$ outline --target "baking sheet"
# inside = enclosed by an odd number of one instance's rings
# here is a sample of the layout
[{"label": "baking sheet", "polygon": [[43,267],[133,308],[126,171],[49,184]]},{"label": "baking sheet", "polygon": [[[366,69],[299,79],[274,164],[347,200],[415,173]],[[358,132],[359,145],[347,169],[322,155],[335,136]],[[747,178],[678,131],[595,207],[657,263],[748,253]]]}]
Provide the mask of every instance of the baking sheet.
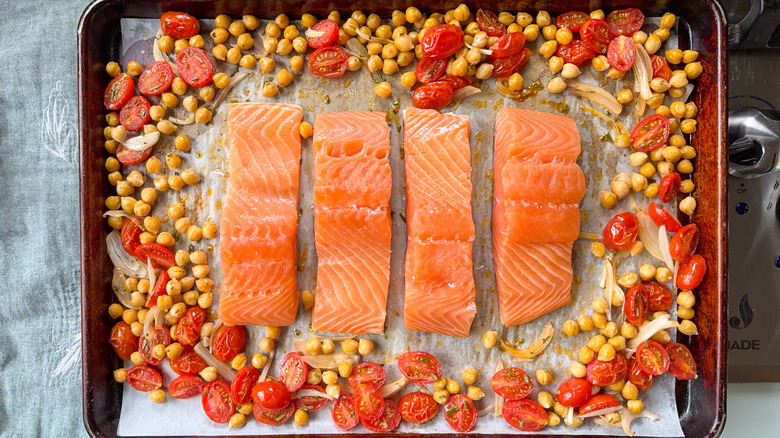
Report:
[{"label": "baking sheet", "polygon": [[[384,335],[366,335],[377,345],[374,353],[364,359],[374,361],[408,350],[428,350],[441,360],[445,376],[459,380],[462,369],[473,367],[481,372],[476,385],[484,389],[486,398],[475,403],[478,410],[493,403],[489,380],[499,360],[512,364],[510,356],[496,347],[488,351],[480,345],[483,332],[496,329],[501,337],[521,344],[533,341],[548,321],[555,326],[555,336],[546,350],[534,363],[513,363],[531,374],[540,367],[552,372],[556,380],[542,389],[537,385],[530,398],[534,399],[540,390],[554,391],[565,378],[578,350],[596,331],[569,338],[562,333],[563,322],[582,314],[592,314],[591,301],[602,293],[599,283],[603,262],[590,254],[591,241],[582,239],[575,242],[572,260],[575,275],[571,304],[520,327],[504,328],[499,319],[493,271],[490,230],[492,202],[492,150],[495,115],[502,105],[555,113],[554,104],[564,100],[571,108],[567,115],[578,121],[583,152],[578,160],[586,175],[586,194],[581,204],[583,232],[599,232],[608,218],[618,211],[631,209],[627,198],[615,210],[604,210],[598,201],[599,190],[608,190],[611,179],[619,172],[633,172],[627,158],[630,151],[600,140],[610,130],[606,123],[578,108],[588,102],[566,94],[550,95],[544,90],[523,102],[517,102],[497,94],[491,79],[480,94],[467,98],[459,107],[442,110],[471,116],[472,203],[476,234],[474,245],[474,270],[478,311],[468,339],[406,331],[403,322],[403,263],[406,244],[402,149],[402,112],[389,118],[391,142],[393,237],[386,329]],[[392,99],[381,99],[373,93],[374,83],[361,71],[350,73],[339,79],[325,80],[306,72],[272,99],[261,98],[260,87],[274,77],[256,72],[235,87],[226,101],[219,107],[211,124],[179,128],[194,140],[191,152],[182,154],[182,169],[194,168],[202,180],[198,185],[160,195],[152,213],[164,218],[167,206],[175,201],[184,202],[194,223],[219,222],[227,186],[228,151],[224,116],[229,102],[260,101],[296,103],[304,108],[304,120],[314,125],[314,116],[320,112],[369,110],[387,112],[399,97],[401,109],[410,105],[409,94],[399,84],[400,73],[389,79],[394,90]],[[122,436],[141,435],[254,435],[365,433],[361,425],[350,431],[339,430],[330,418],[329,408],[310,414],[309,426],[297,428],[292,421],[272,428],[249,419],[245,427],[227,430],[227,425],[213,423],[203,414],[199,397],[186,400],[169,399],[159,406],[125,384],[118,434]],[[312,138],[303,140],[299,199],[299,289],[315,291],[316,271],[312,203]],[[658,414],[662,420],[639,419],[632,426],[639,436],[683,437],[675,404],[674,378],[665,374],[657,378],[652,388],[644,392],[646,409]],[[145,65],[151,62],[151,45],[158,26],[158,20],[122,19],[122,64],[134,59]],[[293,340],[305,340],[311,335],[309,311],[300,310],[295,325],[283,328],[271,374],[276,375],[282,356],[292,350]],[[526,44],[535,54],[521,72],[528,87],[535,79],[546,85],[551,76],[543,58],[536,54],[542,37]],[[560,434],[593,435],[625,435],[620,427],[603,427],[588,421],[575,430],[562,424],[544,431]],[[472,433],[497,434],[523,434],[490,414],[479,418]],[[442,414],[433,421],[420,426],[402,422],[397,432],[453,433]],[[193,246],[208,251],[216,291],[220,290],[219,239],[203,240]],[[642,263],[661,264],[646,253],[622,262],[619,274],[637,270]],[[250,327],[247,357],[257,351],[257,344],[265,335],[264,327]],[[579,79],[600,84],[604,76],[587,67]],[[626,81],[608,80],[607,91],[633,86],[629,73]],[[171,135],[154,152],[159,157],[174,150]],[[628,104],[621,118],[627,126],[633,126],[633,105]],[[385,366],[389,382],[401,376],[395,365]],[[162,371],[165,387],[176,375],[165,364]],[[278,69],[289,65],[287,56],[274,55]],[[213,22],[201,21],[201,33],[206,35]],[[191,243],[180,237],[175,249],[187,248]],[[658,20],[647,19],[645,31],[657,27]],[[231,73],[233,66],[219,64],[216,70]],[[255,35],[257,52],[262,50],[262,35]],[[675,47],[675,35],[663,47]],[[638,204],[646,204],[645,196],[637,196]],[[172,229],[172,223],[164,223],[163,228]],[[214,309],[219,300],[215,292]],[[416,390],[411,385],[404,392]],[[210,38],[206,38],[209,53]]]}]

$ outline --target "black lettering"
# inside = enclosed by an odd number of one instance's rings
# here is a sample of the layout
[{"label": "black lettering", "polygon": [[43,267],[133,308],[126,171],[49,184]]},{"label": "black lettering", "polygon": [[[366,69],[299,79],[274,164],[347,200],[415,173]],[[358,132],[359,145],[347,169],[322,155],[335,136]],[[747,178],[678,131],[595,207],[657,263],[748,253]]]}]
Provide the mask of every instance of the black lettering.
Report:
[{"label": "black lettering", "polygon": [[751,349],[754,350],[760,350],[760,340],[756,339],[751,342]]}]

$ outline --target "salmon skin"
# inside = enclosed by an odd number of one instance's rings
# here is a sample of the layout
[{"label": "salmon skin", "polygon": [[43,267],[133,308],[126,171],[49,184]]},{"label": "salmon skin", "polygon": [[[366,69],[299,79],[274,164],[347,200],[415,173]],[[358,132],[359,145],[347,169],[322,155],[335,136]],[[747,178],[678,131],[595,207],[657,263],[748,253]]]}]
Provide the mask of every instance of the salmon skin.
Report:
[{"label": "salmon skin", "polygon": [[404,153],[406,197],[407,249],[405,263],[405,287],[404,318],[406,329],[463,337],[467,337],[476,313],[475,286],[472,265],[472,253],[475,229],[472,217],[471,196],[472,191],[469,137],[470,124],[467,116],[440,113],[434,110],[406,108],[404,112]]},{"label": "salmon skin", "polygon": [[391,233],[390,197],[392,184],[389,157],[390,146],[389,129],[382,112],[336,112],[318,114],[315,119],[313,144],[314,154],[314,229],[318,264],[317,269],[316,298],[312,316],[312,328],[317,331],[348,333],[381,333],[384,329],[390,272]]},{"label": "salmon skin", "polygon": [[525,323],[569,303],[573,276],[571,261],[572,247],[580,232],[580,215],[579,204],[585,192],[584,172],[575,162],[580,153],[580,139],[576,124],[572,119],[560,115],[512,108],[502,108],[497,116],[494,140],[494,200],[492,218],[493,251],[500,316],[504,325],[511,326]]},{"label": "salmon skin", "polygon": [[302,117],[302,108],[293,105],[270,103],[237,103],[228,105],[229,178],[226,202],[220,222],[220,253],[223,281],[219,302],[219,319],[227,325],[261,325],[278,327],[291,325],[295,319],[298,307],[298,297],[296,279],[296,250],[298,210],[299,166],[301,151],[299,127]]}]

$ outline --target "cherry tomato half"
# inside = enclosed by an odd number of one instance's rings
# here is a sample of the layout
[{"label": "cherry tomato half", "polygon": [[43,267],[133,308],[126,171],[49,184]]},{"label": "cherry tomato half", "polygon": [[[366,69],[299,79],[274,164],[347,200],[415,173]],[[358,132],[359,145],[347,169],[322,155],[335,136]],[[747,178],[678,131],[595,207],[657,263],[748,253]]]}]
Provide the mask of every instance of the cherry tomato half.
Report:
[{"label": "cherry tomato half", "polygon": [[276,426],[284,423],[292,417],[295,410],[294,404],[291,404],[284,408],[273,410],[266,409],[257,404],[253,404],[253,415],[256,420],[261,423],[272,426]]},{"label": "cherry tomato half", "polygon": [[174,39],[179,39],[184,38],[188,39],[198,34],[200,30],[199,22],[196,18],[188,14],[180,12],[170,11],[163,13],[160,19],[160,26],[164,34],[169,36]]},{"label": "cherry tomato half", "polygon": [[[254,384],[251,390],[251,396],[254,403],[267,410],[276,410],[285,408],[291,404],[291,394],[286,385],[280,381],[272,381],[268,380]],[[256,377],[259,379],[259,375]]]},{"label": "cherry tomato half", "polygon": [[244,404],[253,400],[253,390],[260,377],[260,371],[253,367],[249,366],[241,369],[236,375],[232,381],[230,387],[230,392],[231,400],[236,404]]},{"label": "cherry tomato half", "polygon": [[566,407],[578,407],[586,403],[590,399],[592,386],[588,380],[582,378],[572,377],[563,382],[558,388],[556,394],[556,400],[562,405]]},{"label": "cherry tomato half", "polygon": [[607,53],[608,61],[612,67],[619,71],[625,72],[629,70],[634,64],[636,57],[636,45],[630,37],[624,35],[620,35],[609,42]]},{"label": "cherry tomato half", "polygon": [[534,385],[529,376],[522,369],[515,367],[509,367],[498,371],[491,377],[491,386],[495,393],[508,400],[513,400],[526,397],[533,389]]},{"label": "cherry tomato half", "polygon": [[611,39],[611,32],[609,26],[605,21],[598,19],[590,19],[584,24],[580,30],[580,33],[582,41],[595,52],[599,54],[603,54],[607,53],[608,45]]},{"label": "cherry tomato half", "polygon": [[139,245],[134,252],[137,258],[146,265],[147,260],[151,260],[151,264],[153,268],[166,270],[173,266],[175,262],[174,256],[168,248],[158,243],[148,243]]},{"label": "cherry tomato half", "polygon": [[157,95],[166,91],[171,85],[173,81],[174,75],[172,68],[167,62],[161,61],[157,61],[148,65],[141,74],[138,79],[138,87],[140,92],[146,95]]},{"label": "cherry tomato half", "polygon": [[174,372],[180,375],[187,375],[196,376],[209,365],[197,354],[192,347],[186,346],[183,349],[181,354],[176,359],[169,359],[169,365]]},{"label": "cherry tomato half", "polygon": [[354,388],[361,384],[366,384],[375,388],[381,387],[386,382],[386,374],[383,368],[374,362],[367,361],[359,364],[353,369],[352,373],[349,377],[349,384]]},{"label": "cherry tomato half", "polygon": [[151,106],[147,99],[142,96],[135,96],[130,99],[130,101],[121,108],[119,115],[119,119],[122,126],[126,128],[127,131],[139,131],[143,126],[149,122],[150,118],[150,114],[149,113]]},{"label": "cherry tomato half", "polygon": [[463,394],[456,394],[449,397],[448,402],[444,405],[445,417],[448,424],[457,432],[468,432],[476,425],[477,411],[472,401]]},{"label": "cherry tomato half", "polygon": [[130,325],[121,320],[112,327],[109,342],[120,359],[125,360],[129,360],[132,353],[136,351],[138,346],[138,337],[133,334]]},{"label": "cherry tomato half", "polygon": [[571,11],[565,13],[558,16],[556,20],[556,24],[558,28],[566,28],[573,32],[579,32],[582,26],[590,19],[589,15],[583,12],[579,11]]},{"label": "cherry tomato half", "polygon": [[621,406],[621,404],[615,396],[608,394],[596,394],[589,399],[586,403],[579,407],[578,411],[578,415],[582,416],[591,413],[604,410],[610,408]]},{"label": "cherry tomato half", "polygon": [[605,246],[609,249],[613,250],[626,251],[630,249],[634,243],[639,233],[639,227],[638,218],[631,212],[626,211],[617,214],[607,223],[602,233],[602,239]]},{"label": "cherry tomato half", "polygon": [[488,34],[488,36],[497,37],[503,36],[507,29],[504,24],[499,21],[497,16],[492,11],[488,10],[479,9],[476,14],[476,21],[480,29]]},{"label": "cherry tomato half", "polygon": [[127,218],[123,223],[120,231],[121,243],[126,252],[131,255],[134,255],[135,250],[140,244],[140,236],[143,231],[134,218]]},{"label": "cherry tomato half", "polygon": [[705,260],[700,254],[696,254],[680,264],[676,279],[677,286],[686,290],[691,290],[697,288],[702,281],[707,269]]},{"label": "cherry tomato half", "polygon": [[463,45],[465,40],[465,36],[463,32],[459,27],[448,24],[439,24],[428,29],[424,34],[420,42],[424,55],[434,59],[444,59],[456,53]]},{"label": "cherry tomato half", "polygon": [[127,371],[127,380],[131,387],[142,392],[150,392],[159,389],[162,385],[162,376],[154,369],[145,365],[135,365]]},{"label": "cherry tomato half", "polygon": [[650,375],[659,376],[668,370],[669,366],[669,357],[667,352],[662,345],[655,341],[649,340],[640,344],[636,351],[636,358],[641,369]]},{"label": "cherry tomato half", "polygon": [[174,331],[176,338],[180,344],[194,346],[200,339],[200,332],[206,318],[206,311],[196,304],[188,307],[185,312],[176,325]]},{"label": "cherry tomato half", "polygon": [[212,335],[212,353],[218,360],[225,361],[230,361],[239,353],[245,350],[247,339],[247,331],[245,327],[241,326],[231,326],[223,325]]},{"label": "cherry tomato half", "polygon": [[378,418],[374,419],[370,419],[361,417],[360,420],[364,427],[370,431],[384,433],[389,432],[398,427],[402,418],[397,404],[393,400],[385,400],[382,412]]},{"label": "cherry tomato half", "polygon": [[678,172],[671,172],[663,177],[660,182],[658,194],[660,200],[665,203],[670,201],[675,198],[680,189],[681,183],[681,178]]},{"label": "cherry tomato half", "polygon": [[573,40],[569,43],[564,45],[558,45],[556,52],[556,56],[563,58],[564,62],[574,64],[581,68],[587,61],[589,61],[594,58],[596,54],[592,49],[581,40]]},{"label": "cherry tomato half", "polygon": [[104,100],[104,105],[107,110],[119,110],[133,97],[135,85],[133,78],[128,73],[121,73],[110,81],[105,91]]},{"label": "cherry tomato half", "polygon": [[195,87],[202,87],[212,82],[214,71],[213,65],[207,53],[202,49],[195,47],[187,47],[180,51],[176,58],[176,64],[179,76],[189,85]]},{"label": "cherry tomato half", "polygon": [[406,394],[400,399],[398,404],[401,416],[405,421],[416,424],[424,423],[433,419],[436,415],[438,411],[438,405],[432,395],[419,391]]},{"label": "cherry tomato half", "polygon": [[203,382],[197,377],[189,375],[181,375],[172,380],[168,388],[168,392],[173,398],[182,399],[186,399],[194,397],[202,393]]},{"label": "cherry tomato half", "polygon": [[357,414],[352,397],[341,394],[338,398],[332,405],[331,416],[337,427],[344,430],[348,430],[353,428],[358,424],[360,420]]},{"label": "cherry tomato half", "polygon": [[287,354],[282,362],[279,377],[281,381],[285,383],[290,392],[294,392],[300,389],[306,381],[308,374],[308,366],[299,353],[292,352]]},{"label": "cherry tomato half", "polygon": [[665,208],[651,201],[648,206],[648,214],[655,224],[659,226],[664,226],[667,232],[677,232],[682,226],[675,216]]},{"label": "cherry tomato half", "polygon": [[447,106],[452,100],[454,91],[452,85],[446,81],[439,80],[431,83],[425,84],[415,89],[412,95],[412,103],[415,108],[428,109],[434,109],[439,110]]},{"label": "cherry tomato half", "polygon": [[153,322],[149,335],[142,334],[138,339],[138,350],[141,354],[145,362],[150,365],[159,365],[163,362],[164,358],[158,359],[152,355],[152,351],[155,345],[161,344],[166,348],[170,343],[170,331],[163,325],[157,327]]},{"label": "cherry tomato half", "polygon": [[607,15],[606,20],[612,33],[614,34],[631,36],[641,28],[644,22],[644,14],[639,9],[629,8],[630,9],[617,10],[613,11]]},{"label": "cherry tomato half", "polygon": [[338,38],[339,25],[335,21],[328,19],[317,22],[311,29],[312,31],[322,33],[320,36],[312,37],[307,39],[308,46],[314,49],[318,49],[333,44]]},{"label": "cherry tomato half", "polygon": [[[295,405],[295,409],[298,409],[309,412],[314,412],[322,409],[327,405],[328,399],[324,396],[319,396],[307,395],[301,397],[297,396],[293,400]],[[313,390],[325,394],[325,390],[321,385],[304,384],[300,390]]]},{"label": "cherry tomato half", "polygon": [[384,411],[385,401],[377,389],[367,384],[360,384],[354,390],[353,399],[357,414],[362,419],[374,420],[382,416]]},{"label": "cherry tomato half", "polygon": [[426,352],[417,351],[415,352],[408,352],[401,355],[398,360],[398,367],[402,374],[412,382],[420,384],[428,384],[436,381],[441,377],[442,368],[438,359],[434,356]]},{"label": "cherry tomato half", "polygon": [[670,124],[667,118],[660,114],[654,114],[640,121],[632,131],[630,135],[631,139],[631,145],[638,151],[645,152],[649,152],[659,148],[664,145],[668,138],[670,133]]},{"label": "cherry tomato half", "polygon": [[644,293],[647,298],[649,309],[650,312],[661,311],[665,311],[670,310],[673,300],[671,292],[667,287],[660,283],[655,281],[641,283],[641,287],[644,289]]},{"label": "cherry tomato half", "polygon": [[170,279],[168,272],[164,270],[160,272],[160,273],[151,291],[148,296],[147,303],[146,301],[145,306],[149,308],[153,307],[157,305],[157,301],[160,296],[167,294],[166,286]]},{"label": "cherry tomato half", "polygon": [[677,261],[684,262],[694,255],[698,247],[699,235],[699,230],[696,224],[691,223],[678,230],[671,240],[669,249],[672,257]]},{"label": "cherry tomato half", "polygon": [[121,163],[127,165],[131,165],[140,163],[146,160],[151,154],[154,148],[153,146],[147,148],[147,149],[138,151],[132,150],[125,147],[119,143],[115,152],[117,160]]},{"label": "cherry tomato half", "polygon": [[643,286],[640,284],[631,287],[626,293],[623,307],[626,319],[633,324],[639,326],[645,321],[649,307],[647,297],[645,294]]},{"label": "cherry tomato half", "polygon": [[598,386],[607,386],[617,382],[625,378],[627,370],[627,362],[622,353],[617,352],[613,360],[609,361],[603,361],[596,359],[590,362],[587,367],[587,380],[592,384]]},{"label": "cherry tomato half", "polygon": [[489,57],[492,59],[501,58],[507,58],[518,54],[524,47],[526,39],[525,34],[521,32],[512,32],[514,33],[505,34],[497,39],[490,47],[492,53]]},{"label": "cherry tomato half", "polygon": [[502,414],[507,423],[519,430],[528,432],[532,432],[540,430],[546,426],[548,421],[548,417],[546,412],[542,406],[532,400],[526,399],[518,399],[506,402],[502,408]]},{"label": "cherry tomato half", "polygon": [[680,343],[670,342],[665,347],[668,354],[670,362],[668,372],[679,380],[689,380],[695,378],[697,375],[697,366],[692,354],[688,348]]},{"label": "cherry tomato half", "polygon": [[494,66],[493,77],[498,78],[503,78],[508,77],[522,68],[531,56],[531,50],[525,47],[522,51],[508,58],[490,59],[488,62]]},{"label": "cherry tomato half", "polygon": [[636,386],[639,391],[645,390],[652,386],[654,378],[654,376],[647,373],[641,368],[636,358],[633,357],[628,360],[627,380]]},{"label": "cherry tomato half", "polygon": [[658,55],[650,55],[652,70],[653,68],[653,78],[662,78],[668,81],[671,79],[672,73],[671,69],[668,64],[665,58]]},{"label": "cherry tomato half", "polygon": [[447,59],[437,59],[426,56],[423,56],[417,64],[415,71],[415,75],[418,81],[424,84],[430,83],[438,80],[444,76],[446,68],[448,62]]},{"label": "cherry tomato half", "polygon": [[344,50],[336,46],[325,46],[314,51],[309,57],[309,68],[312,73],[318,76],[329,78],[337,78],[343,76],[346,71],[348,58]]},{"label": "cherry tomato half", "polygon": [[227,383],[220,380],[216,380],[202,386],[201,400],[202,406],[207,416],[213,421],[217,423],[227,423],[235,409],[235,405],[230,398],[230,388]]}]

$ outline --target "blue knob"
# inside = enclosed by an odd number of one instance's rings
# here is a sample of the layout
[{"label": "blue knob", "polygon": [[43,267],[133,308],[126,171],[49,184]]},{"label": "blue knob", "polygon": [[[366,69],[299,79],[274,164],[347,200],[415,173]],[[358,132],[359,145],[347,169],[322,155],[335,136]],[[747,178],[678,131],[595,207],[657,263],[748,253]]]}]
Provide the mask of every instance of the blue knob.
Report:
[{"label": "blue knob", "polygon": [[780,257],[777,257],[775,261],[775,266],[779,268],[780,268]]},{"label": "blue knob", "polygon": [[736,204],[736,210],[737,214],[742,215],[746,214],[749,210],[749,205],[743,202],[740,202]]}]

